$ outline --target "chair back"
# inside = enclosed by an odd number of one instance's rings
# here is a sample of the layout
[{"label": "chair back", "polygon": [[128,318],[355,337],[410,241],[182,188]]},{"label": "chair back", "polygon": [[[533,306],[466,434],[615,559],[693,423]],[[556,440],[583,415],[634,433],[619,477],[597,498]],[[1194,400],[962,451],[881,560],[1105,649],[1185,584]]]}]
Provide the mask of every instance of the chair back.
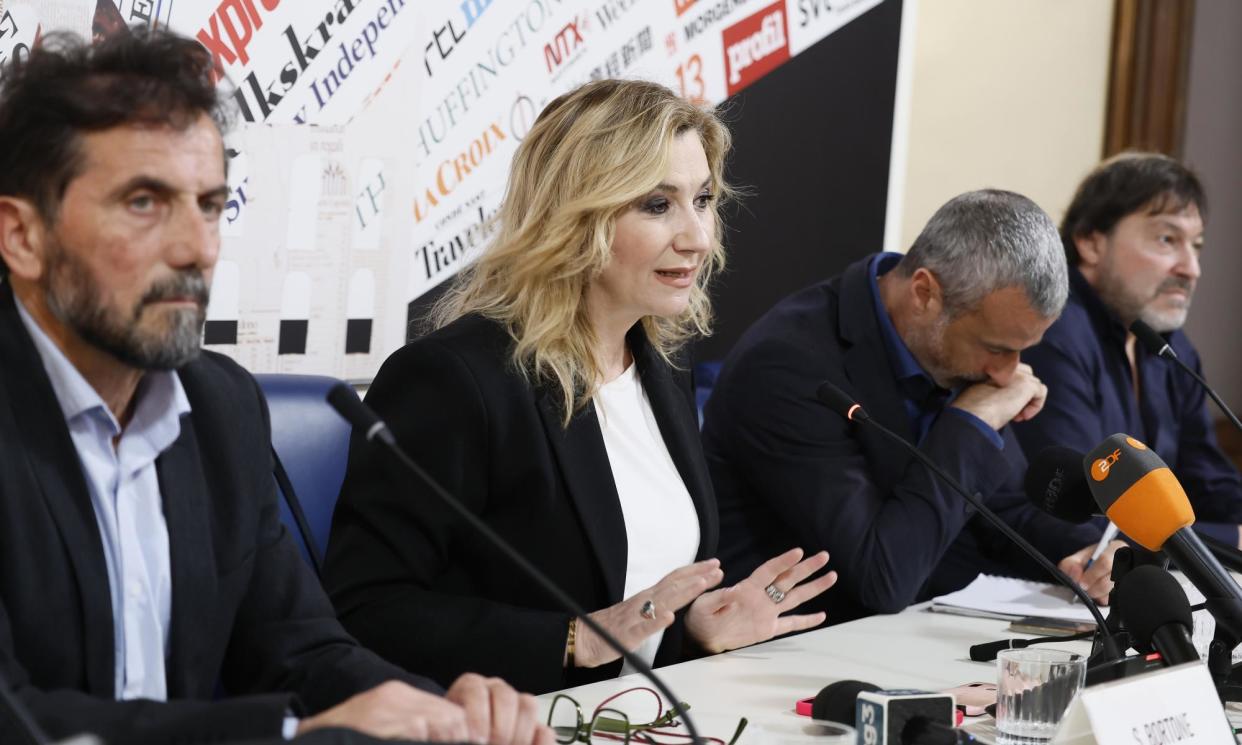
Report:
[{"label": "chair back", "polygon": [[330,529],[333,512],[345,474],[351,428],[326,401],[327,393],[341,381],[331,377],[281,374],[262,374],[255,376],[266,397],[270,413],[274,462],[274,477],[281,495],[281,519],[297,538],[303,556],[319,575]]},{"label": "chair back", "polygon": [[693,378],[699,426],[702,427],[703,419],[703,411],[712,391],[724,361],[716,360],[714,361],[706,361],[695,364],[693,368]]}]

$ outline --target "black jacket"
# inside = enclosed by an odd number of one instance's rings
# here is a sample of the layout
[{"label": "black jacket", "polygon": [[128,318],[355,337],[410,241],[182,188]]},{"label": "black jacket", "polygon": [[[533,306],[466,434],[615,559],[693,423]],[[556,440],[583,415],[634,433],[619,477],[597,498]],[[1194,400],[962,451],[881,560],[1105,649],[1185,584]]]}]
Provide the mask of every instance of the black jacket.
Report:
[{"label": "black jacket", "polygon": [[[775,553],[800,545],[809,553],[825,548],[841,580],[806,608],[827,610],[831,624],[874,613],[896,612],[919,599],[964,587],[980,572],[1026,575],[1048,580],[1038,567],[910,455],[867,426],[852,423],[816,400],[818,385],[828,379],[854,395],[875,420],[911,441],[915,438],[877,320],[867,274],[871,256],[849,266],[842,275],[798,292],[780,302],[748,330],[727,358],[705,410],[703,439],[721,511],[721,557],[732,582]],[[999,451],[973,423],[957,415],[940,415],[919,448],[1045,552],[1054,563],[1093,542],[1090,532],[1043,514],[1026,500],[1021,485],[1027,462],[1009,426],[1001,431],[1005,447]]]},{"label": "black jacket", "polygon": [[[278,735],[286,712],[310,715],[389,678],[420,682],[360,648],[341,628],[326,597],[279,521],[272,476],[266,408],[251,375],[226,358],[207,352],[178,371],[193,411],[182,419],[181,436],[156,462],[169,538],[173,590],[166,667],[168,702],[115,701],[113,614],[102,542],[83,472],[60,408],[36,350],[17,312],[10,287],[0,285],[0,474],[0,674],[54,739],[87,730],[115,743],[207,742]],[[8,720],[0,716],[0,742],[15,740]],[[212,701],[221,690],[234,698]]]},{"label": "black jacket", "polygon": [[[1139,439],[1169,465],[1188,494],[1196,516],[1195,530],[1236,546],[1242,515],[1242,480],[1236,467],[1218,445],[1203,386],[1170,361],[1153,355],[1137,343],[1135,352],[1140,397],[1136,397],[1130,364],[1125,351],[1126,327],[1118,321],[1077,268],[1070,268],[1070,296],[1062,316],[1045,333],[1041,343],[1022,354],[1050,391],[1046,407],[1033,420],[1015,425],[1015,431],[1029,454],[1035,455],[1048,446],[1058,445],[1086,453],[1113,433],[1126,433]],[[1202,372],[1198,354],[1186,334],[1179,330],[1165,336],[1172,350],[1193,369]],[[1097,536],[1103,530],[1101,519],[1094,525]]]},{"label": "black jacket", "polygon": [[[622,601],[627,561],[626,535],[622,512],[595,410],[590,404],[563,427],[559,393],[531,385],[510,361],[511,339],[502,325],[469,315],[398,350],[383,364],[365,400],[388,423],[399,442],[431,475],[590,612]],[[427,487],[408,475],[392,479],[355,431],[346,478],[333,522],[323,578],[346,628],[387,659],[446,682],[465,670],[501,676],[519,689],[541,693],[618,674],[620,662],[590,670],[564,671],[562,661],[570,615],[436,499]],[[694,503],[700,523],[699,559],[715,555],[717,536],[716,507],[699,441],[688,372],[672,368],[650,349],[639,325],[627,337],[663,438]],[[677,662],[684,654],[680,619],[665,635],[655,664]]]}]

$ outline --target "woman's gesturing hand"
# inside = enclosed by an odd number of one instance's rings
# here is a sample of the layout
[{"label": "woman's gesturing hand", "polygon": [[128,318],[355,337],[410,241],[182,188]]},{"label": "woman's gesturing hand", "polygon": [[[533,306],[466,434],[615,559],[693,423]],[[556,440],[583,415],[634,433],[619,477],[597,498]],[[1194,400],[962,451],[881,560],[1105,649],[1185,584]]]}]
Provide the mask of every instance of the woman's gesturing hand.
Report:
[{"label": "woman's gesturing hand", "polygon": [[[613,606],[588,614],[592,619],[615,637],[628,650],[634,650],[647,638],[671,625],[675,617],[675,612],[721,581],[723,576],[718,559],[709,559],[674,570],[654,585]],[[595,667],[616,660],[620,655],[584,624],[579,624],[576,634],[574,662],[578,667]]]},{"label": "woman's gesturing hand", "polygon": [[779,635],[812,628],[827,619],[824,612],[795,615],[782,615],[824,592],[837,581],[837,572],[829,572],[813,581],[803,582],[827,564],[828,554],[822,551],[802,561],[802,549],[794,548],[761,564],[747,579],[732,586],[703,594],[693,602],[686,616],[687,632],[706,650],[715,653],[760,642]]}]

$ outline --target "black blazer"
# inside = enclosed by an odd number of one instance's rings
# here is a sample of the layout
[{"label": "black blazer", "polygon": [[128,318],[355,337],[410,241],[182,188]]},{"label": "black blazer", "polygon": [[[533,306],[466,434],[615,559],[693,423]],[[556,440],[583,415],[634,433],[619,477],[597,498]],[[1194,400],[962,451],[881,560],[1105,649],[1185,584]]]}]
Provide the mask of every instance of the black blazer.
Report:
[{"label": "black blazer", "polygon": [[[722,558],[732,582],[768,557],[793,546],[830,551],[830,565],[840,571],[840,582],[805,607],[827,610],[830,624],[873,613],[895,612],[922,598],[961,588],[982,571],[1048,578],[1038,567],[911,456],[869,427],[848,422],[815,399],[820,382],[830,380],[853,394],[875,420],[913,442],[915,435],[881,334],[867,272],[872,256],[850,265],[842,275],[799,292],[781,301],[745,333],[726,361],[705,409],[703,439],[720,507]],[[1055,561],[1094,542],[1089,532],[1040,512],[1026,500],[1021,486],[1027,460],[1009,426],[1001,430],[1005,445],[1000,451],[966,418],[945,413],[937,418],[919,448],[969,489],[982,495],[990,507]]]},{"label": "black blazer", "polygon": [[[598,421],[590,404],[564,428],[558,394],[532,386],[510,361],[511,338],[501,324],[469,315],[398,350],[384,363],[365,399],[387,422],[400,443],[430,474],[590,612],[622,601],[628,552],[623,517]],[[325,561],[324,581],[347,629],[369,647],[394,662],[445,682],[468,670],[502,677],[518,688],[541,693],[618,674],[620,662],[592,670],[564,671],[562,661],[570,616],[412,477],[391,478],[356,431]],[[664,441],[693,500],[700,524],[699,559],[715,555],[717,540],[716,507],[700,445],[688,372],[668,367],[649,347],[638,325],[627,337]],[[685,655],[680,619],[665,635],[655,663],[673,663]]]},{"label": "black blazer", "polygon": [[[394,676],[420,682],[362,649],[336,622],[331,606],[280,523],[272,476],[266,407],[250,374],[222,356],[207,352],[178,371],[193,411],[183,418],[180,437],[156,462],[169,536],[173,588],[166,671],[169,702],[115,701],[113,615],[102,543],[80,462],[38,354],[17,313],[10,287],[0,286],[0,503],[0,673],[54,739],[87,730],[115,743],[206,742],[278,735],[287,710],[307,716]],[[16,739],[6,718],[0,717],[0,743]],[[218,684],[235,698],[214,702]]]}]

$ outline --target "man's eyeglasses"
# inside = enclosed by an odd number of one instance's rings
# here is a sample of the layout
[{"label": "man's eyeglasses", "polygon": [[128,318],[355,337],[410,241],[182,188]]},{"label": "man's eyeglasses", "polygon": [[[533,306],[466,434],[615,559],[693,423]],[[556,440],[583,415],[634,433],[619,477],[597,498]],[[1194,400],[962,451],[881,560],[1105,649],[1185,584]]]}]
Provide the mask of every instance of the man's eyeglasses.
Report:
[{"label": "man's eyeglasses", "polygon": [[[555,695],[549,710],[548,723],[560,744],[586,743],[590,745],[627,745],[632,741],[645,745],[693,745],[690,735],[676,718],[676,709],[664,709],[663,701],[655,690],[645,687],[636,687],[619,692],[601,702],[593,711],[589,719],[584,718],[580,705],[572,697],[562,694]],[[732,736],[727,742],[721,738],[708,736],[702,738],[706,745],[734,745],[747,725],[747,718],[741,718]],[[689,710],[689,705],[683,702],[678,705],[683,710]],[[634,718],[647,723],[633,723]]]}]

